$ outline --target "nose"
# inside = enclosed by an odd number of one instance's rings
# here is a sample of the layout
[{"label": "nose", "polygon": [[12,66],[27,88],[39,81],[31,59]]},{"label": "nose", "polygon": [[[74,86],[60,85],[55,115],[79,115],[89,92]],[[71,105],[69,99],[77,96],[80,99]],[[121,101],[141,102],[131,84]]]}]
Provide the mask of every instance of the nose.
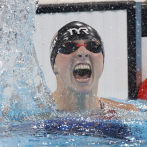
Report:
[{"label": "nose", "polygon": [[87,49],[86,50],[85,46],[80,46],[77,51],[77,57],[84,58],[85,58],[89,57],[89,53]]}]

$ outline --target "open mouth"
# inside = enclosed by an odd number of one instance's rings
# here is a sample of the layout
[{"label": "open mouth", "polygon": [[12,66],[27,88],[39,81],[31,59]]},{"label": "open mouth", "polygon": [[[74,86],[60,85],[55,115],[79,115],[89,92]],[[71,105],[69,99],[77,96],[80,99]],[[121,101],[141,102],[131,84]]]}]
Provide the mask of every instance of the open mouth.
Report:
[{"label": "open mouth", "polygon": [[73,76],[74,74],[75,79],[77,82],[81,82],[84,83],[89,81],[91,76],[92,72],[91,68],[89,64],[80,64],[76,65],[73,71]]}]

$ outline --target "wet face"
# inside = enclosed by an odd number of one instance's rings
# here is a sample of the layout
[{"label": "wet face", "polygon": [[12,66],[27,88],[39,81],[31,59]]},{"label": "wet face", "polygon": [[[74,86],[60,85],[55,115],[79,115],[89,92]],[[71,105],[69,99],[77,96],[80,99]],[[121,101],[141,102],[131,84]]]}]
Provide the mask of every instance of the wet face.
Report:
[{"label": "wet face", "polygon": [[97,89],[98,82],[103,70],[103,56],[102,52],[98,53],[94,53],[87,50],[85,44],[89,41],[79,40],[77,41],[73,41],[77,44],[79,44],[79,48],[75,51],[73,53],[67,54],[58,53],[56,57],[54,67],[54,71],[57,77],[57,83],[58,85],[58,80],[60,81],[61,85],[67,89],[72,90],[76,92],[87,92]]}]

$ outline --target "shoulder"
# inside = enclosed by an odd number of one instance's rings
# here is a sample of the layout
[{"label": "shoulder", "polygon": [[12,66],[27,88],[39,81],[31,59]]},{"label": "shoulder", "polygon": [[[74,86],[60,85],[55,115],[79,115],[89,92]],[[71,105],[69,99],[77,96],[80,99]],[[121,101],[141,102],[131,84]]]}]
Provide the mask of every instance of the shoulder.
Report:
[{"label": "shoulder", "polygon": [[137,108],[133,105],[132,104],[122,103],[109,99],[104,98],[100,98],[103,103],[111,107],[114,107],[127,110],[128,111],[139,111],[138,108]]}]

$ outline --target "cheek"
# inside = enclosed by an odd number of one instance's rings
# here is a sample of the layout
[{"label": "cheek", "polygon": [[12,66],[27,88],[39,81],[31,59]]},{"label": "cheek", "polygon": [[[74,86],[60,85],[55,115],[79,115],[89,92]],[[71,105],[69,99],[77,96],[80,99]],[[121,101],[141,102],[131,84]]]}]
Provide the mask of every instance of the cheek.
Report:
[{"label": "cheek", "polygon": [[104,65],[103,64],[103,56],[96,56],[93,61],[94,61],[94,68],[97,76],[100,76],[102,73]]},{"label": "cheek", "polygon": [[56,69],[59,71],[57,72],[63,75],[61,76],[63,76],[68,73],[69,73],[71,65],[71,60],[70,56],[62,54],[58,54],[55,61],[56,67]]},{"label": "cheek", "polygon": [[103,63],[104,65],[103,61],[103,57],[102,52],[101,54],[95,55],[94,60],[95,67],[96,65],[98,68],[99,69],[103,69]]}]

